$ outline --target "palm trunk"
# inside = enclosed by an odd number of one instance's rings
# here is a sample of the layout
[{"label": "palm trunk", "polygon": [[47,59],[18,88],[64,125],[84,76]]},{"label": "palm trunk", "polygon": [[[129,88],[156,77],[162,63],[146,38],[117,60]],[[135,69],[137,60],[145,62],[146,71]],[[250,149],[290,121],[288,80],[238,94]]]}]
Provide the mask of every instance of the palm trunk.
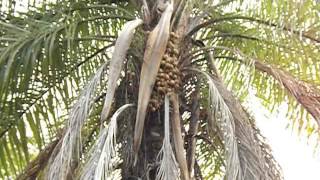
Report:
[{"label": "palm trunk", "polygon": [[159,112],[149,113],[146,118],[143,138],[141,144],[141,148],[138,154],[138,157],[135,163],[132,157],[130,161],[128,158],[124,158],[125,162],[122,167],[122,175],[123,179],[137,179],[138,177],[143,180],[152,179],[156,179],[156,175],[159,164],[157,164],[157,156],[161,148],[163,140],[164,125],[163,124],[163,113],[161,113],[162,107]]}]

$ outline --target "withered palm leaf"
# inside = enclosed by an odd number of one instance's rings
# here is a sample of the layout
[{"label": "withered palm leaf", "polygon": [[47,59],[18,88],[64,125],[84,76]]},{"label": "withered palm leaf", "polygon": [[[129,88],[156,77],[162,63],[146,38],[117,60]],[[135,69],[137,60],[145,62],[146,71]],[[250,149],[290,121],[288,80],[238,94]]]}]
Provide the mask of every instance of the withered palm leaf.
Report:
[{"label": "withered palm leaf", "polygon": [[119,36],[116,42],[115,47],[110,63],[109,74],[108,78],[107,91],[103,107],[101,114],[101,121],[105,121],[108,117],[114,96],[115,91],[117,86],[117,82],[120,76],[122,69],[123,64],[126,57],[127,51],[129,49],[134,33],[135,28],[136,28],[144,22],[140,19],[130,21],[125,24],[123,28],[122,32],[120,32]]},{"label": "withered palm leaf", "polygon": [[137,110],[137,114],[135,126],[134,139],[134,143],[133,147],[136,154],[139,150],[140,146],[143,132],[144,124],[147,111],[147,108],[153,88],[160,65],[160,62],[165,52],[170,32],[169,33],[170,27],[170,21],[173,10],[173,4],[169,3],[166,8],[161,17],[157,25],[150,33],[147,41],[146,48],[144,55],[140,78],[139,92]]}]

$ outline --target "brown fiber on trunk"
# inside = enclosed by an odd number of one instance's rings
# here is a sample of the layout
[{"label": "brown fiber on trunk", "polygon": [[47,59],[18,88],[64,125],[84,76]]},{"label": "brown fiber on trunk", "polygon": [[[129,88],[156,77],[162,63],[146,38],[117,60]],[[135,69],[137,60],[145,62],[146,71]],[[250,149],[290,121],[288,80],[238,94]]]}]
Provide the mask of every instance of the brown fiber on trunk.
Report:
[{"label": "brown fiber on trunk", "polygon": [[144,180],[150,179],[155,179],[158,166],[157,161],[157,156],[161,148],[163,140],[164,134],[163,114],[159,112],[163,110],[162,106],[159,111],[155,112],[151,112],[147,114],[145,122],[145,126],[141,143],[141,147],[139,151],[137,161],[135,166],[132,161],[123,163],[122,170],[122,175],[123,179],[128,180],[133,180],[138,178],[142,178]]},{"label": "brown fiber on trunk", "polygon": [[53,151],[59,143],[59,142],[61,138],[60,136],[59,138],[53,141],[44,148],[33,161],[29,162],[28,166],[25,169],[17,178],[17,180],[32,180],[37,179],[37,178],[39,174],[46,166]]}]

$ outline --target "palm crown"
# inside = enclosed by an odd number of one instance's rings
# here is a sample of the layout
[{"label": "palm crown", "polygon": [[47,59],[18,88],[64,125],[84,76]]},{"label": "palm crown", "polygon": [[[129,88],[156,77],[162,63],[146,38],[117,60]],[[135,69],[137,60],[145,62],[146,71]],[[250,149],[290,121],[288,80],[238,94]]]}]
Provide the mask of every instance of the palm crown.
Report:
[{"label": "palm crown", "polygon": [[23,12],[13,0],[2,4],[0,27],[1,36],[0,81],[0,177],[59,179],[75,178],[86,179],[98,179],[113,177],[152,179],[210,179],[224,177],[228,179],[282,179],[281,169],[273,157],[270,148],[256,126],[254,118],[240,103],[248,99],[250,89],[270,111],[287,103],[287,114],[291,126],[309,135],[317,135],[320,121],[319,31],[319,4],[309,0],[303,2],[262,0],[255,3],[247,1],[198,1],[194,0],[118,1],[105,0],[101,1],[61,1],[36,4],[30,1],[24,5]]}]

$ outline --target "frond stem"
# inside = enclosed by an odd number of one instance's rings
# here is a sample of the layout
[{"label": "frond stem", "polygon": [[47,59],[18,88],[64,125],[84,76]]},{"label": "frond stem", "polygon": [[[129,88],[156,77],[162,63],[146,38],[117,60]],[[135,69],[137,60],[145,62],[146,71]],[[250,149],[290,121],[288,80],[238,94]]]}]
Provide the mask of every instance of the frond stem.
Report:
[{"label": "frond stem", "polygon": [[316,38],[296,30],[291,29],[293,28],[287,27],[282,27],[279,25],[270,21],[263,20],[252,17],[242,16],[228,16],[230,17],[225,17],[214,19],[209,20],[202,23],[198,25],[191,30],[187,33],[187,36],[191,36],[195,33],[201,29],[211,25],[214,24],[225,21],[236,20],[245,20],[249,21],[254,22],[268,26],[280,28],[285,31],[291,32],[297,35],[302,35],[302,37],[309,39],[316,42],[316,43],[320,43],[320,39],[318,39]]},{"label": "frond stem", "polygon": [[198,130],[199,123],[200,109],[199,101],[200,97],[200,91],[199,81],[196,85],[196,89],[195,89],[192,102],[191,113],[191,119],[189,124],[189,128],[188,135],[191,137],[189,138],[188,139],[187,158],[187,160],[188,168],[191,179],[194,178],[195,173],[194,168],[195,160],[196,142],[195,135],[197,134]]},{"label": "frond stem", "polygon": [[221,34],[211,36],[201,39],[202,40],[207,40],[215,38],[223,37],[234,38],[238,38],[251,40],[256,41],[260,41],[262,40],[256,37],[249,36],[240,34],[224,33],[219,33]]}]

